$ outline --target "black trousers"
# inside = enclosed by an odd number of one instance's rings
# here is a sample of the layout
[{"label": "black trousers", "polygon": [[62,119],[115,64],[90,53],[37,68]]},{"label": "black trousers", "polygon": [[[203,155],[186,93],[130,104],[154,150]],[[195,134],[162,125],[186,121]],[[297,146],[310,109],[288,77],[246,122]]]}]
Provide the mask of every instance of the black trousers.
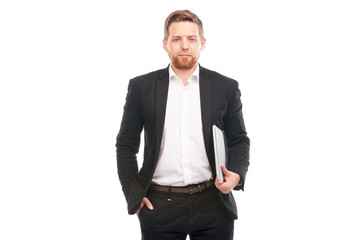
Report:
[{"label": "black trousers", "polygon": [[225,208],[221,203],[217,190],[214,185],[202,192],[193,194],[171,193],[150,190],[146,197],[151,201],[154,209],[150,211],[145,205],[141,210],[139,216],[143,240],[185,240],[188,234],[191,240],[233,240],[234,220],[230,218]]}]

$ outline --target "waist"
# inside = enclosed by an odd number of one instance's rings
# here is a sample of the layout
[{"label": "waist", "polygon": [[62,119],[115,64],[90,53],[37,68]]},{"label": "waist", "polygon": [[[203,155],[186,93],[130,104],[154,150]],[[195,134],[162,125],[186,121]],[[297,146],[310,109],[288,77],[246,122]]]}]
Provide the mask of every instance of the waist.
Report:
[{"label": "waist", "polygon": [[208,188],[213,186],[214,185],[214,181],[212,180],[201,183],[189,185],[187,186],[182,187],[164,186],[152,184],[150,185],[150,189],[157,191],[172,193],[192,194],[193,194],[205,191]]}]

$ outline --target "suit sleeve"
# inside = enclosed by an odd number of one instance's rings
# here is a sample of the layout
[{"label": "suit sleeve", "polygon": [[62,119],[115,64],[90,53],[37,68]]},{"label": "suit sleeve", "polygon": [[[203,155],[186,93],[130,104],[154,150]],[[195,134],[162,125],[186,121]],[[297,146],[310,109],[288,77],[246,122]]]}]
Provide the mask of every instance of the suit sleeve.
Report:
[{"label": "suit sleeve", "polygon": [[244,190],[245,179],[249,164],[249,157],[250,141],[247,135],[242,112],[242,104],[240,99],[241,95],[237,82],[231,87],[231,94],[229,94],[228,107],[226,114],[224,118],[224,128],[227,140],[228,150],[228,170],[229,170],[238,174],[241,176],[241,181],[238,186],[235,187],[234,190]]},{"label": "suit sleeve", "polygon": [[136,155],[138,153],[140,142],[140,137],[143,127],[143,118],[141,112],[141,108],[140,103],[141,101],[140,96],[136,89],[132,80],[129,81],[128,91],[124,108],[123,116],[119,132],[117,136],[116,143],[117,162],[118,174],[126,200],[128,200],[129,195],[130,191],[131,185],[138,173],[138,165]]}]

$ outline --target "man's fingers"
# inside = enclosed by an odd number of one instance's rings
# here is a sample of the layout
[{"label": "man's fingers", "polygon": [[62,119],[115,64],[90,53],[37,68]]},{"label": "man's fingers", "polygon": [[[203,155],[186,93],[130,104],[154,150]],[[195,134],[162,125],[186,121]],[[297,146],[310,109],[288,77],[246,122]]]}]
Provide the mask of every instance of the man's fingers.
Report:
[{"label": "man's fingers", "polygon": [[143,202],[141,203],[145,204],[145,205],[148,209],[153,210],[153,207],[151,203],[148,198],[144,197],[143,200]]},{"label": "man's fingers", "polygon": [[142,201],[138,210],[137,209],[136,214],[139,218],[139,214],[143,206],[145,205],[148,209],[153,210],[153,207],[151,203],[148,198],[144,197]]},{"label": "man's fingers", "polygon": [[142,201],[139,208],[136,212],[136,214],[139,218],[139,214],[141,209],[144,205],[144,204]]},{"label": "man's fingers", "polygon": [[220,184],[217,178],[215,180],[215,185],[223,194],[227,194],[229,193],[231,189],[229,188],[228,183],[225,182],[221,184],[221,182]]},{"label": "man's fingers", "polygon": [[227,194],[239,183],[240,179],[240,175],[234,173],[226,169],[226,168],[223,164],[221,167],[224,177],[224,181],[223,183],[219,183],[217,179],[215,179],[215,185],[223,194]]},{"label": "man's fingers", "polygon": [[217,184],[216,187],[224,194],[228,194],[231,190],[231,188],[225,183],[220,185],[220,182],[218,186]]},{"label": "man's fingers", "polygon": [[216,177],[215,181],[215,185],[218,189],[219,188],[220,184],[217,177]]},{"label": "man's fingers", "polygon": [[224,165],[221,165],[221,168],[224,175],[228,175],[229,173],[229,172]]}]

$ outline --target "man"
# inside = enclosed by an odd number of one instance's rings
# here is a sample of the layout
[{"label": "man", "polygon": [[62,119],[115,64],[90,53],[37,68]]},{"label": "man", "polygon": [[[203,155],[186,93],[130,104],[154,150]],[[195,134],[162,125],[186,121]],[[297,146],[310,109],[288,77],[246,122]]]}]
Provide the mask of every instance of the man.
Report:
[{"label": "man", "polygon": [[[140,220],[143,239],[186,239],[187,234],[192,239],[220,240],[233,239],[233,227],[237,214],[236,206],[231,190],[244,189],[245,177],[249,164],[249,143],[243,120],[239,89],[236,81],[204,68],[198,64],[200,53],[204,48],[206,41],[203,35],[202,21],[193,13],[185,10],[172,12],[165,21],[163,48],[168,53],[171,63],[168,67],[130,80],[120,131],[116,139],[118,173],[127,202],[129,214],[137,214]],[[225,131],[228,158],[227,167],[222,166],[225,181],[221,184],[216,180],[214,150],[212,136],[212,124]],[[140,141],[140,135],[143,129],[145,145],[143,167],[138,172],[137,157]]]}]

